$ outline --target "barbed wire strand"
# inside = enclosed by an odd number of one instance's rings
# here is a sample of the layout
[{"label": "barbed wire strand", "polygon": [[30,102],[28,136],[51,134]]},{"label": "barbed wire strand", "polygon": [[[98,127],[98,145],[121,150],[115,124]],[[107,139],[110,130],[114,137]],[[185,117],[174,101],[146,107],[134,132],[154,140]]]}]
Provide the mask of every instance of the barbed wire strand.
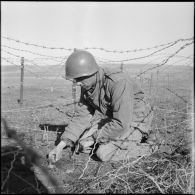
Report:
[{"label": "barbed wire strand", "polygon": [[22,67],[18,64],[16,64],[9,60],[6,60],[8,59],[4,57],[0,57],[8,63],[10,63],[15,66],[20,67]]},{"label": "barbed wire strand", "polygon": [[[186,60],[191,60],[193,59],[188,58],[184,58],[182,59],[177,61],[172,64],[169,65],[173,65],[179,62]],[[170,66],[166,67],[160,70],[161,72],[160,73],[164,72],[163,71],[168,69],[172,67],[173,66]],[[192,61],[192,62],[184,64],[182,65],[184,66],[188,66],[194,62]]]},{"label": "barbed wire strand", "polygon": [[156,48],[164,46],[169,45],[176,42],[185,41],[191,40],[193,38],[190,38],[186,39],[179,39],[175,41],[170,42],[165,44],[157,45],[152,47],[141,49],[143,48],[138,49],[128,50],[123,51],[121,50],[122,51],[116,50],[110,50],[102,48],[94,47],[88,47],[82,49],[91,50],[89,49],[97,50],[101,50],[106,52],[117,53],[129,53],[143,51],[147,50],[156,49]]},{"label": "barbed wire strand", "polygon": [[[49,80],[47,79],[52,80],[54,80],[48,77],[45,77],[38,75],[30,70],[29,71],[29,67],[25,66],[25,69],[24,70],[31,73],[32,74],[37,78],[42,79]],[[2,57],[2,59],[6,61],[8,63],[10,63],[15,66],[20,67],[21,67],[21,66],[14,63],[9,60],[5,59],[7,58]],[[58,64],[59,65],[65,62],[60,62],[62,63]],[[62,68],[64,66],[63,64]],[[57,75],[58,77],[60,76],[58,75]]]},{"label": "barbed wire strand", "polygon": [[141,49],[126,50],[125,51],[121,50],[120,51],[118,50],[110,50],[102,48],[94,47],[86,47],[82,49],[89,50],[99,50],[110,53],[129,53],[142,51],[156,49],[156,48],[172,44],[174,41],[173,41],[165,44],[158,45],[148,48],[142,48],[144,49],[140,48]]},{"label": "barbed wire strand", "polygon": [[[168,46],[154,52],[150,54],[140,57],[133,58],[121,60],[105,60],[107,61],[103,60],[105,61],[100,60],[98,61],[105,63],[115,63],[113,62],[117,63],[116,62],[120,63],[129,61],[141,59],[152,56],[153,55],[170,47],[171,47],[181,41],[191,40],[194,38],[190,38],[188,39],[179,39],[173,42],[169,42],[172,44],[169,44]],[[11,52],[6,52],[11,55],[13,55],[13,53],[11,54],[9,53]],[[165,44],[163,45],[167,45],[168,44]],[[17,55],[14,56],[18,57]]]},{"label": "barbed wire strand", "polygon": [[12,47],[5,45],[0,45],[3,47],[7,48],[21,52],[25,52],[30,53],[36,55],[38,55],[44,57],[48,57],[48,59],[63,59],[63,57],[56,56],[52,56],[39,53],[28,50],[20,49]]},{"label": "barbed wire strand", "polygon": [[[168,65],[175,65],[176,63],[188,60],[192,60],[193,59],[189,58],[190,56],[189,55],[188,57],[181,59],[171,64]],[[162,70],[163,69],[159,70],[162,72],[164,69]],[[166,70],[167,67],[165,67]],[[174,56],[173,55],[173,57],[174,57]]]},{"label": "barbed wire strand", "polygon": [[[194,55],[192,54],[187,57],[182,55],[175,55],[175,57],[179,58],[183,58],[184,60],[184,58],[193,60],[194,59]],[[153,56],[159,56],[159,55],[163,56],[163,55],[167,57],[171,55],[170,53],[159,53],[161,54],[156,54]]]},{"label": "barbed wire strand", "polygon": [[172,93],[182,100],[186,103],[190,104],[192,103],[190,103],[182,97],[172,90],[167,87],[163,87],[166,89],[170,92]]},{"label": "barbed wire strand", "polygon": [[153,65],[149,63],[153,62],[157,61],[156,60],[164,58],[165,57],[159,56],[161,57],[158,57],[148,62],[143,66],[142,65],[142,69],[146,66],[151,65]]},{"label": "barbed wire strand", "polygon": [[[99,60],[100,62],[104,62],[107,63],[105,62],[109,63],[107,62],[111,63],[116,62],[120,63],[130,61],[141,59],[142,59],[152,56],[157,53],[169,48],[175,45],[180,41],[182,40],[179,40],[172,43],[172,44],[165,47],[149,54],[144,56],[132,58],[120,60],[113,60],[103,61]],[[190,40],[192,40],[191,38]]]},{"label": "barbed wire strand", "polygon": [[[139,49],[128,50],[124,51],[110,50],[102,48],[94,47],[86,47],[82,49],[90,50],[89,49],[101,50],[107,52],[120,53],[124,53],[135,52],[147,50],[155,49],[159,47],[165,46],[175,43],[175,42],[186,41],[193,39],[193,37],[191,38],[183,39],[179,39],[175,41],[170,42],[165,44],[157,45],[149,48]],[[51,47],[35,44],[27,42],[25,42],[11,38],[10,37],[2,36],[2,38],[12,41],[14,41],[18,43],[23,43],[21,44],[29,45],[42,48],[47,49],[56,49],[63,50],[72,51],[75,49],[73,48],[56,47]]]},{"label": "barbed wire strand", "polygon": [[74,51],[72,50],[75,48],[71,48],[57,47],[50,47],[36,44],[25,42],[11,38],[3,36],[2,37],[2,38],[12,41],[19,43],[20,43],[30,46],[28,45],[33,46],[45,49],[58,50]]},{"label": "barbed wire strand", "polygon": [[140,75],[144,74],[149,71],[160,67],[164,65],[173,57],[182,50],[186,48],[188,46],[192,44],[193,44],[194,41],[193,41],[189,43],[187,43],[178,49],[175,53],[171,55],[165,60],[160,64],[154,67],[146,69],[146,70],[141,73],[137,75],[137,77],[142,76]]},{"label": "barbed wire strand", "polygon": [[[20,67],[19,63],[18,65],[9,60],[8,59],[10,58],[0,57],[8,63],[10,63],[15,66],[19,66]],[[35,66],[42,69],[42,67],[35,64],[32,64]],[[21,57],[20,56],[20,58],[21,58]],[[26,58],[25,59],[26,61]]]},{"label": "barbed wire strand", "polygon": [[[185,120],[179,123],[174,124],[169,126],[163,127],[164,128],[172,127],[173,126],[183,123],[187,121],[188,121],[190,120]],[[187,44],[186,44],[184,45],[180,48],[181,49],[181,48],[184,49]],[[167,60],[168,61],[170,59],[170,55],[168,59],[168,60],[166,58],[165,62]],[[83,171],[83,175],[85,170],[85,168]],[[88,166],[88,162],[87,164],[86,168]],[[175,54],[178,53],[177,51]],[[174,55],[173,53],[172,58]],[[180,51],[180,50],[176,50],[179,51]],[[192,41],[192,43],[193,43],[193,42]],[[183,47],[184,48],[182,48],[182,47]],[[19,65],[18,64],[18,66],[19,66]],[[159,66],[158,65],[158,67],[159,67]],[[158,129],[159,129],[159,128],[158,127]],[[161,129],[161,128],[160,127],[160,129]]]},{"label": "barbed wire strand", "polygon": [[[21,58],[25,56],[21,56],[13,53],[6,50],[2,49],[2,51],[10,55],[14,56],[18,58]],[[30,62],[37,67],[40,67],[41,69],[41,66],[36,64],[37,63],[33,63],[35,62],[31,59],[29,59],[25,57],[25,61],[26,60]],[[64,62],[68,57],[66,56],[65,56],[66,57],[62,58]],[[61,60],[59,64],[55,64],[53,65],[57,65],[61,64],[62,61]],[[59,61],[58,60],[58,62],[59,62]]]}]

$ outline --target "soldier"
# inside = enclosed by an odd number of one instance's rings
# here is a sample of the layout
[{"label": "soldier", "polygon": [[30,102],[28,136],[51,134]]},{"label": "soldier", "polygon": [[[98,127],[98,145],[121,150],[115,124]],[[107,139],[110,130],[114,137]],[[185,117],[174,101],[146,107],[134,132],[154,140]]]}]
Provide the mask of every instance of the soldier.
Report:
[{"label": "soldier", "polygon": [[105,69],[98,66],[95,59],[91,53],[83,50],[75,50],[68,58],[66,62],[66,78],[74,81],[81,85],[81,91],[80,100],[77,107],[77,113],[75,117],[73,117],[61,138],[61,142],[49,153],[49,158],[52,162],[56,162],[61,158],[63,149],[68,146],[72,147],[77,142],[77,151],[88,153],[92,152],[102,161],[107,161],[111,160],[116,161],[122,160],[127,158],[136,157],[150,153],[150,145],[146,143],[147,137],[150,130],[151,123],[153,116],[153,110],[143,91],[128,75],[119,70],[117,71]]}]

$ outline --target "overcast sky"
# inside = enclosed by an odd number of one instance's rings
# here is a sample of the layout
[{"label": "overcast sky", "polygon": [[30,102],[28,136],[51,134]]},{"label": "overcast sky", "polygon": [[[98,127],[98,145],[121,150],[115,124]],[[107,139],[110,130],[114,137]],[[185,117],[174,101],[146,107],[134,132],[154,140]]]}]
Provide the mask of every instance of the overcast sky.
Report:
[{"label": "overcast sky", "polygon": [[53,47],[79,48],[88,47],[102,47],[107,49],[128,50],[139,48],[146,48],[176,40],[182,38],[188,38],[193,37],[194,21],[194,2],[1,2],[1,35],[27,42]]}]

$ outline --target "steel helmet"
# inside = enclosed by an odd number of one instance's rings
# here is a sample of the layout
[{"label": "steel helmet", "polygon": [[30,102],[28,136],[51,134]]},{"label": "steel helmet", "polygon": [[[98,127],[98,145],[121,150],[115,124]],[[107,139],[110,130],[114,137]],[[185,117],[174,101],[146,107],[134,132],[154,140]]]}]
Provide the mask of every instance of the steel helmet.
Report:
[{"label": "steel helmet", "polygon": [[85,76],[89,76],[95,73],[99,70],[99,68],[97,64],[95,59],[92,54],[86,51],[82,50],[75,50],[68,58],[66,62],[65,70],[66,78],[68,79],[72,79]]}]

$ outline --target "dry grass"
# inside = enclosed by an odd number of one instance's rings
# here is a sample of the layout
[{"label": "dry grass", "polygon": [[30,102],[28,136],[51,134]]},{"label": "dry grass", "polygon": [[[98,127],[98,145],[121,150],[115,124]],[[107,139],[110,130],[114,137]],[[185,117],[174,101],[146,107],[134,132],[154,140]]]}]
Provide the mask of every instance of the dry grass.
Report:
[{"label": "dry grass", "polygon": [[[48,180],[49,176],[57,180],[58,186],[63,193],[179,193],[194,194],[194,163],[192,147],[193,147],[193,126],[190,124],[193,119],[192,110],[186,108],[186,104],[180,99],[172,95],[165,97],[165,91],[155,88],[151,97],[153,105],[158,107],[155,111],[155,117],[152,126],[155,136],[157,151],[149,156],[143,156],[137,159],[130,159],[118,162],[100,162],[89,159],[88,154],[83,154],[75,155],[73,159],[68,158],[68,151],[64,150],[63,157],[56,165],[55,169],[47,169],[49,175],[45,175],[39,167],[48,168],[46,154],[54,147],[56,136],[58,135],[56,131],[40,130],[39,124],[64,124],[69,118],[63,113],[72,108],[64,106],[50,107],[34,110],[32,109],[27,112],[2,114],[8,122],[8,126],[15,129],[18,135],[25,145],[35,150],[40,155],[40,166],[35,166],[35,161],[29,160],[26,150],[12,140],[6,137],[6,133],[2,131],[2,139],[5,143],[1,149],[1,169],[1,193],[5,194],[8,193],[56,193],[56,188]],[[61,99],[55,97],[68,96],[70,87],[69,86],[64,90],[68,92],[64,95],[60,90],[51,97],[48,92],[43,93],[41,90],[40,96],[48,97],[52,101],[61,103]],[[17,91],[12,91],[12,95],[9,90],[4,93],[4,102],[9,105],[8,109],[10,109]],[[26,101],[24,107],[34,105],[31,101]],[[36,98],[36,93],[29,95],[34,102]],[[30,89],[28,93],[33,93]],[[13,105],[14,109],[18,105]]]}]

